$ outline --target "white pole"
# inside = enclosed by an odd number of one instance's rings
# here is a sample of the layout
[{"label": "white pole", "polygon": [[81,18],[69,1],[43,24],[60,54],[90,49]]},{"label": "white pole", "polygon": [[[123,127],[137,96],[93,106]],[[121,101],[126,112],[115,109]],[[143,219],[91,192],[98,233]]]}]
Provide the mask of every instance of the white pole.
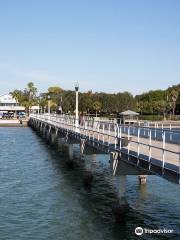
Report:
[{"label": "white pole", "polygon": [[165,159],[165,131],[163,131],[163,143],[162,156],[162,163],[163,171],[162,172],[164,173]]},{"label": "white pole", "polygon": [[115,143],[115,150],[116,148],[116,144],[117,132],[117,128],[115,127],[117,127],[114,123],[114,127],[115,133],[114,131]]},{"label": "white pole", "polygon": [[170,121],[170,141],[172,141],[172,126]]},{"label": "white pole", "polygon": [[76,107],[75,120],[75,125],[77,128],[79,124],[78,113],[78,90],[76,90]]},{"label": "white pole", "polygon": [[48,113],[50,116],[50,100],[48,100]]},{"label": "white pole", "polygon": [[119,135],[120,139],[120,151],[122,147],[122,129],[120,125],[120,137]]},{"label": "white pole", "polygon": [[[150,129],[149,136],[149,168],[150,168],[151,158],[151,142],[152,144],[151,139],[152,139],[151,136],[151,131]],[[149,169],[149,170],[150,170],[150,169]]]},{"label": "white pole", "polygon": [[75,85],[76,97],[76,106],[75,121],[75,131],[78,132],[79,131],[78,126],[79,128],[79,123],[78,108],[78,103],[79,105],[78,100],[79,87],[79,83],[77,82],[75,82],[74,87]]},{"label": "white pole", "polygon": [[138,127],[138,135],[137,148],[137,158],[139,159],[140,150],[139,146],[140,148],[139,144],[140,140],[140,127]]},{"label": "white pole", "polygon": [[62,110],[63,112],[62,107],[62,95],[61,98],[61,117],[62,115]]},{"label": "white pole", "polygon": [[104,133],[105,127],[103,122],[103,124],[103,145],[104,143]]}]

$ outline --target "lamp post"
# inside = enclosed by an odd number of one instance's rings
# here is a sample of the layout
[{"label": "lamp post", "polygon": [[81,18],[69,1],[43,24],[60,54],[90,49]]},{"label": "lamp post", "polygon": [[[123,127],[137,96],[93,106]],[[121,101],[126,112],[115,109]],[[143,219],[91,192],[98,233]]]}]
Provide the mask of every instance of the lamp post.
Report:
[{"label": "lamp post", "polygon": [[48,95],[48,114],[50,114],[50,95]]},{"label": "lamp post", "polygon": [[76,97],[76,103],[75,118],[75,125],[77,128],[79,124],[78,109],[78,97],[79,85],[78,80],[76,83],[75,81],[75,85]]},{"label": "lamp post", "polygon": [[38,116],[40,113],[40,102],[41,98],[39,94],[38,99]]},{"label": "lamp post", "polygon": [[61,116],[62,114],[62,96],[60,96],[60,104],[59,109]]}]

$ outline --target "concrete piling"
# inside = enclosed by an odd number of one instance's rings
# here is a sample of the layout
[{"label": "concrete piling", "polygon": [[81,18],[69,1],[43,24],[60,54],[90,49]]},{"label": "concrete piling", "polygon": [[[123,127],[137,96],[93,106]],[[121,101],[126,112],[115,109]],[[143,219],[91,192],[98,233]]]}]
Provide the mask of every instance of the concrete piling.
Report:
[{"label": "concrete piling", "polygon": [[147,175],[140,175],[138,176],[139,182],[140,185],[145,184],[146,184],[147,179]]}]

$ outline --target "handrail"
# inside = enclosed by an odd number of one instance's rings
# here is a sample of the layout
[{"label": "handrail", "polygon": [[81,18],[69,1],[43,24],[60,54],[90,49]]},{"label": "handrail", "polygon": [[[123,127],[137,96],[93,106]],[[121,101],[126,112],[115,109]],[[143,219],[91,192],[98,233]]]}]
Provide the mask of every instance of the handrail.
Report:
[{"label": "handrail", "polygon": [[[180,147],[179,143],[173,142],[174,135],[177,136],[178,134],[180,140],[180,132],[164,129],[154,129],[140,126],[122,125],[115,123],[110,122],[94,121],[93,119],[89,120],[85,120],[77,126],[75,124],[75,117],[70,116],[48,115],[33,115],[33,114],[29,117],[37,119],[46,123],[52,124],[57,127],[60,127],[67,130],[75,133],[79,133],[90,140],[92,138],[95,142],[95,138],[101,144],[100,139],[104,145],[106,144],[109,148],[113,144],[115,150],[122,151],[123,149],[127,149],[129,155],[131,154],[130,152],[135,150],[137,153],[137,158],[139,158],[140,154],[148,153],[149,160],[150,164],[153,158],[160,160],[162,163],[162,169],[167,168],[167,164],[172,164],[178,167],[177,173],[180,174]],[[124,148],[122,142],[126,139],[128,142],[128,146]],[[166,159],[169,158],[171,153],[174,162],[172,163],[171,159]],[[141,134],[142,130],[146,132],[146,134]],[[156,154],[151,150],[156,149]],[[159,156],[157,157],[153,156]]]}]

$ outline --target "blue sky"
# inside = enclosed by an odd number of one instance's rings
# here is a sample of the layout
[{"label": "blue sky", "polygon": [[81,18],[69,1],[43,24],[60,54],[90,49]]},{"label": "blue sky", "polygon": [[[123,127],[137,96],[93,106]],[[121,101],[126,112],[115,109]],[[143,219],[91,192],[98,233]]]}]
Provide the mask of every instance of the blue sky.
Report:
[{"label": "blue sky", "polygon": [[180,1],[176,0],[151,0],[147,1],[143,0],[68,0],[64,1],[58,0],[33,0],[29,1],[19,0],[0,0],[0,95],[16,88],[23,89],[28,82],[32,81],[36,84],[40,91],[45,91],[49,86],[58,85],[65,89],[73,89],[74,81],[79,80],[81,92],[91,90],[96,91],[116,92],[123,91],[129,91],[136,94],[153,89],[166,88],[171,85],[180,83]]}]

